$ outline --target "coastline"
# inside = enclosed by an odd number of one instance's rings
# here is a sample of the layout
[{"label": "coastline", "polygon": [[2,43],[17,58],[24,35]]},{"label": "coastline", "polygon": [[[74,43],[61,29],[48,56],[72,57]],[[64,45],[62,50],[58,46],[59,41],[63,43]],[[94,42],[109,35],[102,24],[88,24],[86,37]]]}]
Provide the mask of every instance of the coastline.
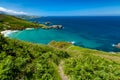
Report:
[{"label": "coastline", "polygon": [[[4,35],[4,37],[8,37],[10,35],[8,34],[14,33],[19,31],[23,31],[21,30],[3,30],[5,31],[1,31],[0,33]],[[43,27],[41,28],[46,30],[49,29],[61,29],[57,27],[59,26],[55,27],[51,27],[45,26],[47,27]],[[22,29],[25,30],[34,30],[36,28],[24,28],[26,29]]]},{"label": "coastline", "polygon": [[0,32],[3,36],[4,34],[4,37],[8,37],[10,35],[8,34],[14,33],[20,31],[18,30],[4,30],[6,31],[2,31]]},{"label": "coastline", "polygon": [[[29,41],[31,39],[32,42],[36,41],[38,43],[46,43],[47,45],[48,41],[56,40],[57,41],[65,41],[77,46],[93,49],[101,50],[109,52],[120,51],[113,45],[112,45],[113,43],[118,44],[114,42],[108,42],[107,44],[106,40],[111,36],[108,36],[108,38],[104,37],[104,36],[99,38],[99,36],[91,36],[93,35],[86,32],[90,32],[93,30],[91,29],[90,31],[85,29],[85,34],[84,32],[84,28],[82,32],[82,28],[79,29],[78,27],[73,27],[79,25],[79,24],[73,24],[75,25],[70,24],[70,25],[67,23],[63,21],[63,22],[58,22],[62,24],[62,25],[55,25],[54,24],[52,28],[49,24],[48,26],[43,24],[40,24],[45,26],[40,27],[36,26],[35,29],[33,25],[33,27],[28,25],[27,27],[20,26],[22,27],[22,29],[18,28],[14,28],[14,27],[2,29],[0,33],[3,34],[4,37],[17,38],[21,37],[22,35],[20,33],[24,34],[23,35],[23,36],[21,40],[25,40],[24,39]],[[58,28],[57,27],[61,26],[64,25],[66,28],[62,30],[58,31]],[[30,38],[29,40],[29,36],[33,36],[33,35],[37,35],[37,38],[34,38],[30,37]],[[43,31],[39,31],[39,29],[43,29],[43,30]],[[55,31],[53,31],[49,29],[55,29]],[[31,30],[36,30],[36,32],[32,31]],[[57,23],[53,21],[53,23],[51,24],[55,23],[57,24]],[[45,31],[44,30],[50,30],[50,31]],[[29,32],[30,31],[30,35],[28,34]],[[101,34],[100,32],[100,36],[102,36]],[[41,34],[38,34],[39,32]],[[110,40],[112,40],[111,37]],[[51,21],[52,23],[52,20],[50,20]],[[24,32],[26,33],[22,33],[23,32]],[[96,41],[99,40],[98,42]],[[59,21],[59,19],[57,20]],[[74,19],[73,22],[74,23]],[[38,33],[36,33],[37,31]],[[20,36],[18,35],[20,34]],[[105,46],[104,44],[105,42]],[[36,34],[33,34],[34,33]]]},{"label": "coastline", "polygon": [[[15,33],[23,30],[5,30],[0,32],[4,37],[8,37],[10,34]],[[36,28],[25,28],[27,29],[23,29],[26,30],[34,30]]]},{"label": "coastline", "polygon": [[[9,37],[10,34],[15,33],[20,31],[22,30],[5,30],[0,32],[4,37]],[[75,45],[76,42],[74,41],[70,41],[66,42],[69,43],[73,45]],[[34,30],[34,28],[26,28],[25,30],[29,31],[30,30]],[[111,54],[118,54],[116,52],[112,51],[108,52]],[[97,50],[100,51],[102,50]],[[79,45],[79,47],[80,47],[80,46]],[[90,48],[89,47],[89,49],[90,49]]]},{"label": "coastline", "polygon": [[34,30],[36,28],[27,28],[24,30]]}]

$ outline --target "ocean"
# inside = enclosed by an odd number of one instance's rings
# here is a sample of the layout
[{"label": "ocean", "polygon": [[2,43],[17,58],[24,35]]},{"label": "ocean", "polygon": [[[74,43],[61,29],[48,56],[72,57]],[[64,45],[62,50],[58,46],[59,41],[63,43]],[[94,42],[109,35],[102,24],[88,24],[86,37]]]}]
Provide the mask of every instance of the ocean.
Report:
[{"label": "ocean", "polygon": [[99,50],[110,52],[115,52],[120,51],[120,49],[115,48],[111,45],[115,44],[120,43],[120,17],[116,16],[82,16],[70,16],[72,17],[67,16],[59,17],[56,16],[52,17],[43,17],[35,19],[29,20],[32,21],[38,21],[40,23],[51,22],[51,25],[63,25],[64,28],[62,29],[52,29],[46,30],[42,29],[26,30],[20,31],[16,33],[13,33],[8,36],[11,38],[13,38],[26,41],[32,42],[34,43],[47,44],[51,41],[55,40],[56,41],[62,41],[71,42],[75,42],[74,46],[75,45],[82,47]]}]

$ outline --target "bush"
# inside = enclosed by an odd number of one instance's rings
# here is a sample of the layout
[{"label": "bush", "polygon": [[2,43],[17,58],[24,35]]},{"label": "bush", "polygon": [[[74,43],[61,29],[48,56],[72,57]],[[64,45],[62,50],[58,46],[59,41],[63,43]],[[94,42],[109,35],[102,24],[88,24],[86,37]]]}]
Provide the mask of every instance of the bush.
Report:
[{"label": "bush", "polygon": [[107,60],[106,60],[102,58],[98,57],[88,54],[86,55],[85,53],[83,56],[79,56],[71,59],[67,59],[65,62],[65,73],[70,76],[70,79],[73,80],[116,80],[120,79],[120,64],[118,64],[114,62]]},{"label": "bush", "polygon": [[13,80],[17,79],[34,80],[60,80],[60,77],[57,70],[57,65],[58,65],[60,60],[69,56],[67,53],[67,52],[57,50],[44,45],[39,45],[26,42],[19,41],[17,40],[13,40],[6,38],[4,38],[1,34],[0,36],[0,80]]}]

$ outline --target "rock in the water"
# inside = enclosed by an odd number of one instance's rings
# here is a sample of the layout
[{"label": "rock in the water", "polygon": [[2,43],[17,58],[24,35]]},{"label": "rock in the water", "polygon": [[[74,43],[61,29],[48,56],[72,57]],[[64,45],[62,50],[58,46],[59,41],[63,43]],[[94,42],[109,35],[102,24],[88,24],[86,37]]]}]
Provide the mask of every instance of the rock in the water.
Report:
[{"label": "rock in the water", "polygon": [[119,49],[120,49],[120,43],[116,44],[118,45],[115,45],[113,46]]}]

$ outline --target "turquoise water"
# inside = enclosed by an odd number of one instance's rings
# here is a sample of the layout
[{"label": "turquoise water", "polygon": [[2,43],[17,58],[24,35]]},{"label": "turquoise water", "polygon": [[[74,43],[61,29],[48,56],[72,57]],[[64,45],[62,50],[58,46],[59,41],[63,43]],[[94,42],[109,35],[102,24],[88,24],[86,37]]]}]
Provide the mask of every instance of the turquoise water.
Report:
[{"label": "turquoise water", "polygon": [[11,38],[15,38],[21,40],[27,41],[35,43],[47,44],[51,41],[53,40],[58,41],[75,42],[75,45],[88,48],[100,50],[107,51],[118,51],[120,50],[113,47],[112,48],[112,44],[116,44],[116,43],[120,42],[120,35],[119,29],[120,31],[120,26],[119,22],[120,20],[120,16],[119,18],[109,17],[48,17],[44,18],[41,18],[33,20],[32,21],[38,20],[36,21],[44,22],[49,21],[53,23],[51,24],[61,24],[66,28],[59,30],[55,29],[45,30],[41,29],[27,30],[20,31],[16,33],[13,33],[8,36]]},{"label": "turquoise water", "polygon": [[89,47],[93,48],[101,46],[103,44],[96,43],[98,42],[88,40],[75,34],[72,34],[65,32],[63,34],[62,30],[54,30],[56,29],[52,30],[48,30],[38,29],[36,30],[26,30],[15,33],[9,35],[9,37],[18,39],[28,41],[35,43],[40,43],[47,44],[51,41],[53,40],[58,41],[63,41],[72,42],[72,41],[76,42],[81,41],[79,42],[84,43],[82,44],[87,46],[85,47]]}]

